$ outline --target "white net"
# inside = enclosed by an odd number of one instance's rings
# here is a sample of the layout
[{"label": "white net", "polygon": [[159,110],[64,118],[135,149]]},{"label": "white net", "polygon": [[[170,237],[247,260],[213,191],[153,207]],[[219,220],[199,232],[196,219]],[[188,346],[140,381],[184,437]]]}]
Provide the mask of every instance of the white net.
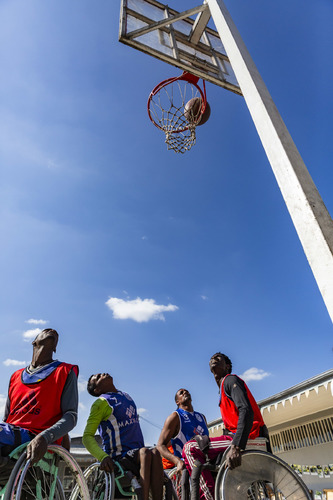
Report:
[{"label": "white net", "polygon": [[165,131],[166,138],[165,141],[167,145],[168,150],[172,150],[178,153],[184,153],[189,150],[190,150],[192,146],[196,144],[196,140],[195,125],[193,128],[192,126],[183,132],[172,133],[172,132]]},{"label": "white net", "polygon": [[[155,125],[165,132],[167,147],[177,153],[183,153],[189,150],[196,142],[196,126],[200,120],[202,115],[203,99],[203,94],[198,86],[186,80],[175,80],[161,87],[156,93],[152,93],[149,100],[149,108],[150,116]],[[187,110],[186,106],[194,98],[200,105]]]}]

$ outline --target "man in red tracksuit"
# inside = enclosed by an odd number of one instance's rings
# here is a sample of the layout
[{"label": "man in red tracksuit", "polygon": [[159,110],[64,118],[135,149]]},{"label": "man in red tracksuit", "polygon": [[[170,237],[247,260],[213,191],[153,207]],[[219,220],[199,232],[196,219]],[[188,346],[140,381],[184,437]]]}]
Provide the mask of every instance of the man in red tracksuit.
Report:
[{"label": "man in red tracksuit", "polygon": [[58,342],[58,333],[52,329],[46,329],[39,333],[33,342],[33,354],[31,364],[25,368],[18,370],[11,376],[5,410],[4,423],[0,423],[0,456],[5,456],[13,449],[21,443],[28,442],[27,451],[27,456],[34,463],[43,457],[47,449],[48,444],[56,442],[66,447],[69,443],[64,443],[62,438],[68,439],[68,432],[73,429],[77,422],[78,394],[77,382],[78,366],[52,359]]},{"label": "man in red tracksuit", "polygon": [[[214,459],[230,445],[226,458],[228,466],[232,469],[241,465],[241,450],[244,450],[248,439],[254,439],[258,437],[265,437],[269,439],[267,428],[264,423],[259,407],[245,382],[236,375],[231,374],[232,368],[231,360],[225,355],[221,353],[216,353],[211,358],[209,363],[210,369],[220,390],[220,398],[219,405],[223,422],[230,434],[210,439],[209,447],[203,454],[196,441],[190,441],[184,446],[183,453],[185,464],[191,473],[196,460],[204,464],[207,455],[209,459]],[[204,470],[200,478],[200,497],[209,500],[214,499],[214,482],[211,474],[208,470]],[[268,442],[268,451],[270,451],[269,440]]]}]

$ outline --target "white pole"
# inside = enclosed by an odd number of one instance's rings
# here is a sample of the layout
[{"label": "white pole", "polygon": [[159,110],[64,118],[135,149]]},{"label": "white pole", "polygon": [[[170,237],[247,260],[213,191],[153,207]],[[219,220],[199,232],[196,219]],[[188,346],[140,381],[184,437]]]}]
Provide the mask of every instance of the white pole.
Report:
[{"label": "white pole", "polygon": [[305,165],[275,105],[245,45],[222,0],[206,0],[217,29],[259,135],[297,232],[332,321],[333,321],[333,222]]}]

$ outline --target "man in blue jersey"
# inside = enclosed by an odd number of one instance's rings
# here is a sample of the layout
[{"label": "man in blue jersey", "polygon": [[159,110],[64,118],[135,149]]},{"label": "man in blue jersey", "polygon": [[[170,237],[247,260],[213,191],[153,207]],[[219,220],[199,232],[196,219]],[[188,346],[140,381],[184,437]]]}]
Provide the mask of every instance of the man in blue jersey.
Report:
[{"label": "man in blue jersey", "polygon": [[[84,432],[82,442],[87,449],[100,463],[100,469],[111,473],[113,469],[113,460],[117,460],[122,465],[139,477],[142,488],[143,500],[148,500],[150,487],[153,500],[161,500],[163,485],[163,473],[161,457],[157,450],[145,447],[136,406],[133,400],[128,394],[117,389],[114,384],[113,379],[108,373],[100,373],[89,377],[87,388],[89,394],[98,398],[92,405],[90,413]],[[98,445],[94,437],[98,428],[102,441],[103,451]]]},{"label": "man in blue jersey", "polygon": [[[208,435],[208,430],[205,416],[193,410],[191,395],[187,389],[181,388],[176,392],[175,401],[177,405],[177,409],[167,418],[165,422],[157,444],[157,448],[162,456],[172,462],[177,468],[177,472],[180,473],[186,468],[182,459],[182,451],[185,443],[193,438],[197,435]],[[171,440],[173,453],[169,452],[168,445]]]}]

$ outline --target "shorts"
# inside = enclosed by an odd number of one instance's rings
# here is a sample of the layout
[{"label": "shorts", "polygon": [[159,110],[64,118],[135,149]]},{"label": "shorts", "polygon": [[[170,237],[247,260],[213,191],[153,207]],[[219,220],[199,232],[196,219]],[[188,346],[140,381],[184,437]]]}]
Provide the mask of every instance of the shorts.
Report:
[{"label": "shorts", "polygon": [[132,472],[135,476],[139,477],[140,475],[140,463],[139,454],[140,448],[135,448],[137,449],[130,450],[122,457],[118,459],[118,458],[115,459],[121,466],[124,470],[127,470]]},{"label": "shorts", "polygon": [[0,456],[8,456],[10,452],[20,445],[30,441],[35,436],[27,430],[4,422],[0,422]]}]

